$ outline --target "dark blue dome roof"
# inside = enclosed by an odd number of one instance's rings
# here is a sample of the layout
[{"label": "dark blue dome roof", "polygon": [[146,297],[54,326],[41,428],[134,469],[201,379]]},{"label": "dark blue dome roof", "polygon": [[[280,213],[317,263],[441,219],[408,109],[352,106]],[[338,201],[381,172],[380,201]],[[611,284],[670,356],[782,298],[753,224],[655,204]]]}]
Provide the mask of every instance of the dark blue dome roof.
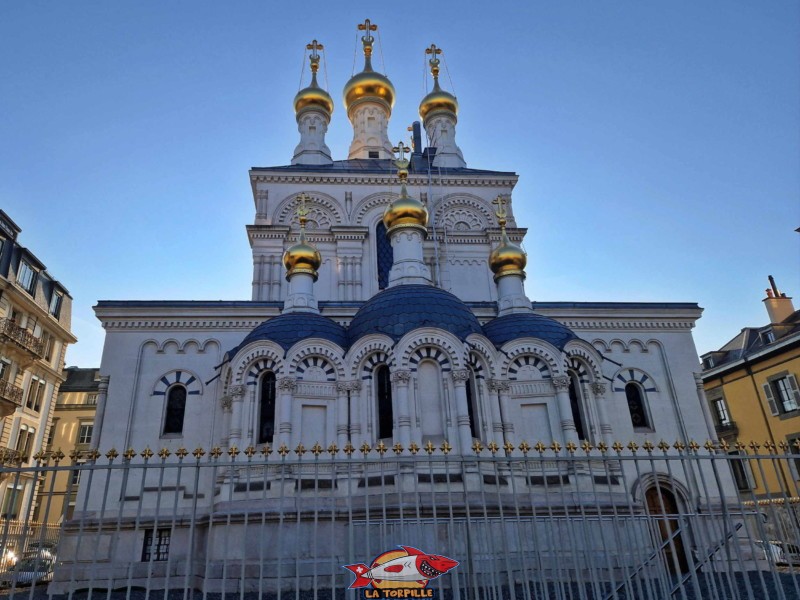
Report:
[{"label": "dark blue dome roof", "polygon": [[577,338],[574,332],[561,323],[553,319],[532,313],[513,313],[496,318],[484,325],[483,330],[485,334],[498,348],[509,341],[525,337],[530,337],[540,339],[550,343],[562,351],[568,341]]},{"label": "dark blue dome roof", "polygon": [[378,333],[387,335],[396,341],[412,330],[423,327],[436,327],[448,331],[463,340],[472,333],[483,334],[480,325],[473,313],[463,302],[451,293],[429,285],[399,285],[380,292],[364,304],[354,317],[348,329],[348,335],[351,343],[369,334]]},{"label": "dark blue dome roof", "polygon": [[314,337],[328,340],[347,350],[347,337],[345,328],[332,320],[316,313],[306,312],[294,312],[279,315],[262,323],[252,330],[239,345],[228,352],[228,356],[233,357],[239,349],[256,340],[268,340],[276,343],[287,350],[300,340]]}]

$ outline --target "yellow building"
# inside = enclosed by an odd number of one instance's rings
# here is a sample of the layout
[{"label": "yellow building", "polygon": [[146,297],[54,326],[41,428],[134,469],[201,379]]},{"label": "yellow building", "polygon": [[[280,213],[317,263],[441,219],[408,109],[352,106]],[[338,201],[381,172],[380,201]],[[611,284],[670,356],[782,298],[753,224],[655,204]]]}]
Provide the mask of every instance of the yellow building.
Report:
[{"label": "yellow building", "polygon": [[[62,467],[69,467],[82,462],[81,458],[73,459],[76,450],[85,454],[90,448],[93,432],[98,393],[102,382],[97,368],[84,368],[70,367],[64,370],[65,381],[60,388],[56,404],[49,438],[46,447],[51,456],[60,451],[64,456],[58,464]],[[56,472],[48,471],[41,488],[40,500],[35,518],[39,521],[55,523],[72,516],[79,483],[79,471],[67,469]]]},{"label": "yellow building", "polygon": [[[791,298],[780,292],[770,275],[770,287],[764,300],[770,323],[761,327],[746,327],[721,349],[703,355],[702,381],[719,437],[731,445],[730,454],[744,453],[734,447],[737,439],[747,443],[754,441],[760,444],[759,454],[769,453],[763,443],[771,440],[780,450],[781,444],[789,444],[791,453],[800,454],[800,419],[800,390],[797,385],[800,374],[800,311],[795,311]],[[777,469],[775,460],[731,461],[743,500],[750,500],[800,496],[800,471],[797,467],[800,459],[781,462]],[[749,447],[745,453],[753,454]]]}]

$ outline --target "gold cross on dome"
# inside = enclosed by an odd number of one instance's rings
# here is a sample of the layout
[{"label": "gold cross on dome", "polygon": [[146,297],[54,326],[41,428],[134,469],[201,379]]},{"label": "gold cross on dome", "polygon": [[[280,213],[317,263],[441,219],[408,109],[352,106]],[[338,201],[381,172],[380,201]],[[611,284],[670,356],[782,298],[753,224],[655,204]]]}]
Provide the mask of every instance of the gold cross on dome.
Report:
[{"label": "gold cross on dome", "polygon": [[309,211],[306,207],[306,201],[310,199],[305,192],[301,192],[297,195],[298,203],[298,207],[296,211],[300,225],[304,227],[307,221],[306,217]]},{"label": "gold cross on dome", "polygon": [[429,64],[431,68],[431,73],[434,78],[438,78],[440,61],[437,57],[437,55],[441,54],[443,51],[434,44],[430,44],[432,45],[424,51],[427,55],[431,55],[431,59],[429,60]]},{"label": "gold cross on dome", "polygon": [[319,43],[315,38],[311,43],[307,44],[306,48],[309,50],[312,50],[311,57],[318,56],[318,50],[323,50],[324,48],[323,44]]},{"label": "gold cross on dome", "polygon": [[503,220],[507,217],[507,213],[505,209],[505,205],[509,202],[503,195],[498,195],[495,200],[492,201],[492,204],[496,205],[497,209],[495,213],[498,218]]},{"label": "gold cross on dome", "polygon": [[364,23],[358,25],[358,31],[366,31],[366,34],[362,37],[362,41],[363,41],[367,44],[371,44],[374,39],[370,32],[377,30],[377,25],[371,23],[370,19],[366,19]]},{"label": "gold cross on dome", "polygon": [[404,145],[402,141],[398,142],[397,146],[393,147],[392,149],[395,154],[399,154],[398,159],[400,161],[405,161],[405,153],[410,149]]}]

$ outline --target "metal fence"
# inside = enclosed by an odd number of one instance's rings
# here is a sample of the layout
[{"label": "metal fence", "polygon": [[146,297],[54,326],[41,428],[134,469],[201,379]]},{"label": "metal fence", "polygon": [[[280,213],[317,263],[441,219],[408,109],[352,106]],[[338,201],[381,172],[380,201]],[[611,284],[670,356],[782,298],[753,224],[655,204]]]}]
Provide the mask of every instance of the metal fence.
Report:
[{"label": "metal fence", "polygon": [[446,441],[421,447],[346,447],[214,449],[74,453],[38,453],[35,467],[4,467],[0,475],[13,495],[21,478],[35,475],[40,484],[38,504],[44,508],[56,494],[54,472],[68,472],[67,499],[58,524],[47,528],[26,520],[0,522],[0,548],[14,548],[18,565],[5,564],[0,580],[12,594],[107,598],[162,597],[327,599],[340,598],[440,598],[458,600],[611,599],[800,598],[800,529],[796,467],[789,447],[689,443],[562,447],[558,443],[484,448],[477,442],[471,455],[454,455]]}]

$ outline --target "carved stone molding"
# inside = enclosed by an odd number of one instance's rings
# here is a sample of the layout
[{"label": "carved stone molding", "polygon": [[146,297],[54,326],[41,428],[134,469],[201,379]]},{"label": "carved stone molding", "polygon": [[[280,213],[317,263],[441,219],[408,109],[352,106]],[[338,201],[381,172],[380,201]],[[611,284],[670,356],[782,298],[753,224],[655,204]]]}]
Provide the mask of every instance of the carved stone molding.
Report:
[{"label": "carved stone molding", "polygon": [[279,389],[286,391],[292,391],[296,390],[297,382],[295,378],[288,377],[284,377],[278,381],[278,385]]},{"label": "carved stone molding", "polygon": [[506,381],[496,380],[493,379],[488,381],[490,390],[500,392],[509,392],[511,387],[510,382]]},{"label": "carved stone molding", "polygon": [[350,390],[350,382],[337,382],[336,385],[337,392],[341,393],[346,392]]},{"label": "carved stone molding", "polygon": [[552,383],[554,387],[557,391],[568,391],[570,383],[570,378],[567,376],[558,376],[551,379]]},{"label": "carved stone molding", "polygon": [[244,385],[234,385],[229,388],[229,395],[232,397],[243,396],[246,389]]},{"label": "carved stone molding", "polygon": [[223,395],[220,401],[221,405],[221,407],[225,410],[230,410],[232,406],[232,397],[228,395]]},{"label": "carved stone molding", "polygon": [[601,396],[605,395],[607,387],[605,383],[596,382],[591,384],[591,390],[595,396]]},{"label": "carved stone molding", "polygon": [[465,369],[463,370],[454,370],[450,373],[454,382],[466,382],[469,378],[469,371]]},{"label": "carved stone molding", "polygon": [[362,387],[362,382],[360,381],[350,381],[348,385],[350,390],[353,391],[357,392],[361,391]]},{"label": "carved stone molding", "polygon": [[403,370],[404,371],[396,371],[392,373],[391,377],[392,381],[397,383],[406,384],[410,381],[411,377],[411,372]]}]

